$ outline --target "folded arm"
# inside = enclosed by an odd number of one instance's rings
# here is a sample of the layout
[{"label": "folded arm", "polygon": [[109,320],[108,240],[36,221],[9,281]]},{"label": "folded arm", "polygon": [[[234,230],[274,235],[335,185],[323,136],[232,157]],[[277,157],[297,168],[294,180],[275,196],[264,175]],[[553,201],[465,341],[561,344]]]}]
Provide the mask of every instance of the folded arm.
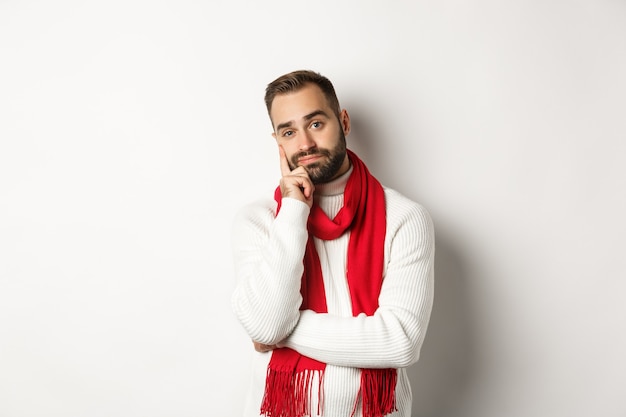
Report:
[{"label": "folded arm", "polygon": [[290,336],[278,345],[292,348],[302,354],[327,363],[339,366],[370,368],[405,367],[417,361],[428,323],[432,306],[433,294],[434,233],[431,219],[423,208],[416,205],[394,223],[394,213],[387,213],[392,220],[388,227],[389,243],[386,247],[387,268],[379,298],[379,308],[373,316],[344,317],[305,310],[300,313],[300,318]]},{"label": "folded arm", "polygon": [[301,279],[303,272],[303,260],[308,234],[305,227],[310,208],[303,202],[290,198],[284,198],[279,214],[275,217],[273,210],[266,207],[248,207],[239,214],[234,224],[233,237],[233,247],[237,284],[232,297],[233,310],[252,340],[262,345],[274,345],[289,335],[299,319],[302,299],[300,293]]}]

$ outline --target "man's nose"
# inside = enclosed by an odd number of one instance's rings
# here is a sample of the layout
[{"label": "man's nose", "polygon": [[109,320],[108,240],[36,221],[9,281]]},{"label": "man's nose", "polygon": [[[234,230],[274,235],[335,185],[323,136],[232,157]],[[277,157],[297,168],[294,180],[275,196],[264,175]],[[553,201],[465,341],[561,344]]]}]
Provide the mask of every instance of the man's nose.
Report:
[{"label": "man's nose", "polygon": [[315,147],[316,145],[312,137],[309,132],[305,131],[303,131],[299,136],[298,150],[305,151]]}]

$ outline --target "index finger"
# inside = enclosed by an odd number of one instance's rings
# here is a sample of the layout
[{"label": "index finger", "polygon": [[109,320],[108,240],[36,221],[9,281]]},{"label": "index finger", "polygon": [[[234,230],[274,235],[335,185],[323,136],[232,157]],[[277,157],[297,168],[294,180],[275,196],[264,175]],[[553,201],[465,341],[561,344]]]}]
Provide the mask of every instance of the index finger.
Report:
[{"label": "index finger", "polygon": [[288,163],[288,161],[284,149],[279,144],[280,165],[282,177],[283,176],[289,175],[292,171]]}]

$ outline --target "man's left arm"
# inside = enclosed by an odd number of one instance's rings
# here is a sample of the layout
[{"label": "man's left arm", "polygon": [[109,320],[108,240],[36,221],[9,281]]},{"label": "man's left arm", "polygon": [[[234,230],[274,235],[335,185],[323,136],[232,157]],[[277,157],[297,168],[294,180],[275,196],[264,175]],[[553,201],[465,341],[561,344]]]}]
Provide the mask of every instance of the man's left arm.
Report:
[{"label": "man's left arm", "polygon": [[299,321],[291,335],[280,344],[312,358],[332,365],[365,368],[395,368],[406,367],[417,361],[426,331],[432,307],[434,284],[434,232],[432,220],[424,208],[413,203],[410,210],[403,210],[400,214],[388,208],[388,231],[387,239],[391,239],[387,252],[387,268],[379,298],[379,307],[373,316],[360,315],[355,317],[344,317],[305,310],[301,312]]}]

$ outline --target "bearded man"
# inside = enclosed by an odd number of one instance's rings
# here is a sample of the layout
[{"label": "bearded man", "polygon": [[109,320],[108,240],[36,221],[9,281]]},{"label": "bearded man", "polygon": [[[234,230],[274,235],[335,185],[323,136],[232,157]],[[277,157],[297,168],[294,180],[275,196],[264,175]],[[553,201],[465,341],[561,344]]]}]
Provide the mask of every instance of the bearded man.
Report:
[{"label": "bearded man", "polygon": [[432,307],[434,279],[434,234],[432,221],[424,208],[393,190],[382,186],[356,154],[347,149],[346,142],[351,127],[349,113],[340,107],[333,85],[326,77],[311,71],[295,71],[278,78],[267,86],[265,100],[278,150],[282,177],[273,197],[245,206],[236,217],[232,239],[237,283],[232,299],[233,310],[252,341],[256,352],[253,373],[245,408],[245,417],[295,417],[316,416],[339,417],[410,417],[412,397],[406,368],[416,362],[426,333]]}]

